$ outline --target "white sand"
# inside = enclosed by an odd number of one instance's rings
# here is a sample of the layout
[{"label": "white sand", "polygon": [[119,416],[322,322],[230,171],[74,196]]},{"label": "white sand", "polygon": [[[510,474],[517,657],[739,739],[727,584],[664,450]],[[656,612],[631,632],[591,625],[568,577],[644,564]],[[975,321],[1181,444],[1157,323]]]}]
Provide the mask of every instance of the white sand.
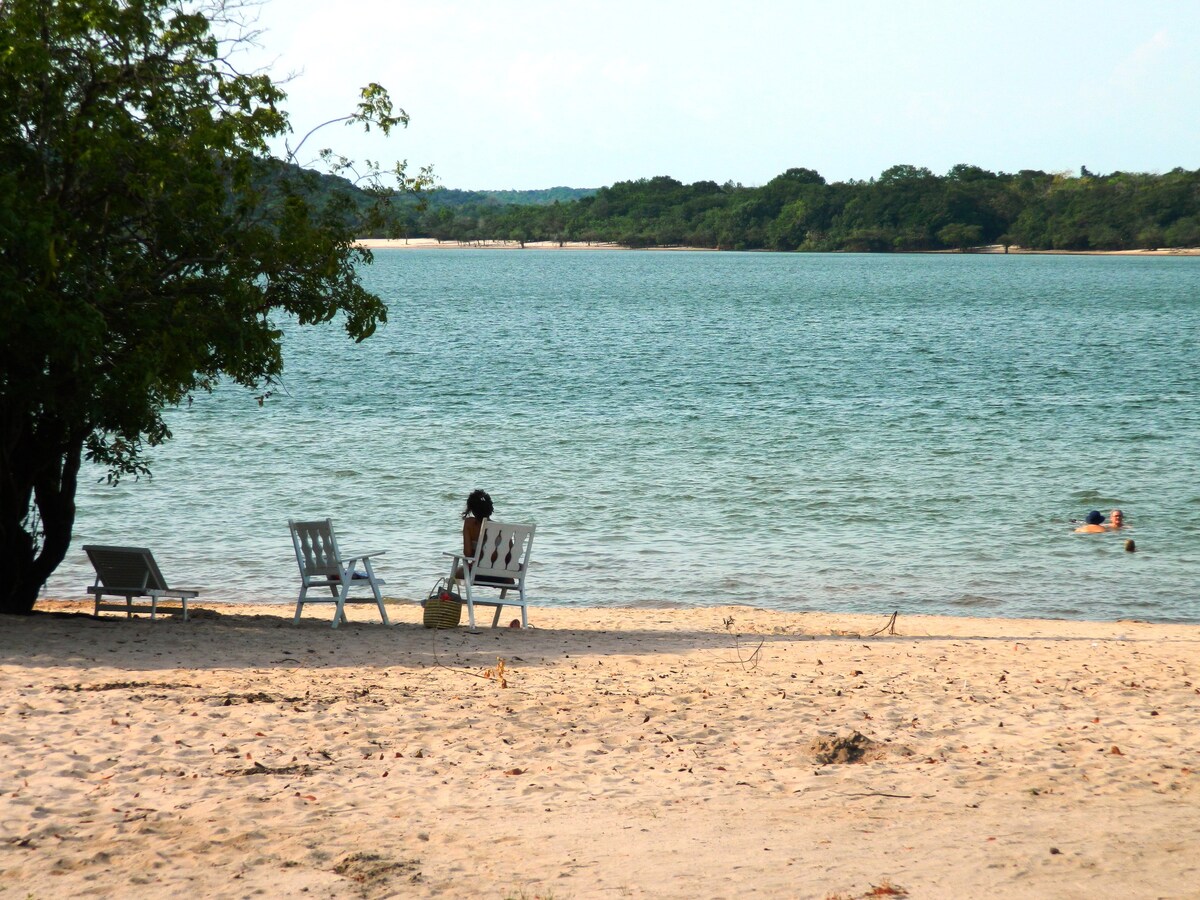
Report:
[{"label": "white sand", "polygon": [[[371,238],[357,240],[358,245],[371,249],[483,249],[516,250],[522,249],[522,244],[515,241],[480,241],[462,242],[451,240],[440,241],[430,238],[392,239]],[[546,241],[538,242],[524,242],[524,248],[537,249],[571,250],[576,249],[601,250],[617,250],[625,248],[617,244],[596,242],[591,243]]]},{"label": "white sand", "polygon": [[[631,249],[617,243],[569,241],[532,241],[522,244],[515,241],[478,241],[462,242],[450,240],[441,241],[431,238],[387,239],[369,238],[356,241],[360,246],[371,249],[485,249],[508,250],[530,249],[547,250],[624,250]],[[1082,251],[1050,250],[1030,250],[1013,245],[1008,252],[1012,255],[1077,255],[1142,256],[1200,256],[1200,248],[1162,248],[1154,250]],[[639,248],[648,251],[710,251],[714,248],[681,246]],[[972,254],[1005,254],[1003,246],[998,244],[975,248],[965,252]],[[959,254],[958,250],[920,251],[936,254]]]},{"label": "white sand", "polygon": [[[462,242],[451,240],[440,241],[430,238],[392,239],[367,238],[356,241],[358,245],[371,249],[483,249],[506,250],[534,249],[539,250],[624,250],[630,249],[620,244],[605,242],[559,241],[530,241],[524,242],[491,240]],[[653,251],[696,251],[710,249],[681,246],[667,246],[642,248]]]},{"label": "white sand", "polygon": [[[1033,250],[1011,245],[1008,252],[1013,255],[1083,255],[1106,256],[1193,256],[1200,255],[1200,248],[1173,248],[1114,250],[1086,250],[1082,251],[1060,250]],[[1003,245],[996,244],[972,249],[967,253],[1003,254],[1006,252]],[[933,251],[940,253],[957,253],[961,251]]]},{"label": "white sand", "polygon": [[[293,628],[290,607],[215,607],[188,622],[83,616],[84,604],[42,603],[59,613],[0,618],[0,787],[0,895],[25,898],[82,897],[840,897],[887,896],[888,886],[916,898],[1197,897],[1199,815],[1196,738],[1200,731],[1200,627],[899,616],[896,636],[867,636],[884,618],[767,612],[745,608],[682,610],[530,610],[531,630],[432,632],[420,627],[417,607],[398,604],[390,630],[356,607],[349,626],[332,631],[326,608]],[[858,731],[875,743],[867,761],[820,763],[813,742]],[[483,674],[503,658],[506,686]]]}]

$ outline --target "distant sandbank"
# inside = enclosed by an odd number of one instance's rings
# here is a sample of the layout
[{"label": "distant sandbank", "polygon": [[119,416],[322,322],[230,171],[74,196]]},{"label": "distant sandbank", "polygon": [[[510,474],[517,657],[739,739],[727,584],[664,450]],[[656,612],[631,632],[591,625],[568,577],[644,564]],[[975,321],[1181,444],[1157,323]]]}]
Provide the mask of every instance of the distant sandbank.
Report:
[{"label": "distant sandbank", "polygon": [[[498,250],[519,250],[523,249],[564,251],[581,250],[625,250],[634,249],[618,244],[609,242],[553,241],[529,241],[524,243],[513,241],[472,241],[468,242],[448,241],[440,241],[430,238],[390,239],[371,239],[359,239],[358,244],[369,249],[426,249],[449,250],[479,249]],[[685,247],[652,247],[643,249],[664,251],[673,250],[683,250],[687,251],[706,250],[711,248]]]},{"label": "distant sandbank", "polygon": [[1120,250],[1033,250],[1011,245],[1007,251],[1002,245],[989,245],[964,251],[931,251],[939,253],[993,254],[1026,255],[1084,255],[1107,256],[1200,256],[1200,247]]},{"label": "distant sandbank", "polygon": [[[556,251],[601,250],[630,250],[635,249],[660,252],[680,252],[713,251],[714,248],[683,246],[667,246],[632,248],[612,242],[552,241],[530,241],[526,242],[490,240],[462,242],[449,240],[441,241],[431,238],[412,238],[390,239],[364,238],[357,241],[359,246],[370,249],[411,249],[463,250],[472,249],[503,250],[552,250]],[[1007,251],[1002,245],[988,245],[963,251],[953,250],[914,252],[945,254],[962,254],[1059,255],[1133,256],[1200,256],[1200,248],[1170,248],[1104,251],[1033,250],[1011,245]],[[750,251],[755,252],[775,252],[771,251]]]}]

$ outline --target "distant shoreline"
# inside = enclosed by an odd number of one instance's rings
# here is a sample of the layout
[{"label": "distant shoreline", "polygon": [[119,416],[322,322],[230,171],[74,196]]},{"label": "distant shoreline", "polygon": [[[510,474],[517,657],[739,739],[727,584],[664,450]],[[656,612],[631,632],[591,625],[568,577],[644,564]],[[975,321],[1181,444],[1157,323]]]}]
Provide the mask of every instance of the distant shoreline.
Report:
[{"label": "distant shoreline", "polygon": [[917,251],[924,253],[947,254],[963,254],[1036,255],[1135,256],[1200,256],[1200,247],[1120,250],[1035,250],[1012,246],[1006,252],[1003,246],[998,244],[974,248],[963,251],[950,250],[928,251]]},{"label": "distant shoreline", "polygon": [[358,246],[370,249],[401,249],[474,250],[480,249],[509,251],[525,249],[536,250],[612,250],[616,251],[633,249],[687,251],[705,251],[713,248],[675,246],[663,247],[632,248],[612,242],[552,241],[529,241],[525,242],[492,240],[467,242],[451,241],[440,241],[430,238],[390,239],[368,239],[357,240]]},{"label": "distant shoreline", "polygon": [[[358,246],[372,250],[385,249],[415,250],[422,249],[451,250],[549,250],[558,251],[595,250],[612,251],[641,250],[659,252],[727,252],[704,247],[678,246],[664,246],[633,248],[612,242],[552,241],[533,241],[525,242],[492,240],[471,242],[441,241],[431,238],[389,239],[364,238],[355,242]],[[909,253],[944,255],[1067,255],[1092,256],[1200,256],[1200,247],[1123,250],[1035,250],[1012,246],[1006,252],[1002,245],[990,245],[962,251],[952,250],[922,251],[895,251],[896,254]],[[755,250],[743,252],[767,253],[805,251],[780,251]]]}]

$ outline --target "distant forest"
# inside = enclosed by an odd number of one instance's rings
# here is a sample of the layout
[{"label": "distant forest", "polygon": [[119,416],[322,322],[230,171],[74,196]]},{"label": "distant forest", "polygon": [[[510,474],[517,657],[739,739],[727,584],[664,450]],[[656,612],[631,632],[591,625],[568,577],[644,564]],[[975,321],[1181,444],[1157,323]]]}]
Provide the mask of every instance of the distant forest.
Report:
[{"label": "distant forest", "polygon": [[1078,175],[1028,170],[1009,175],[962,164],[940,177],[925,168],[897,164],[871,180],[829,183],[812,169],[792,168],[760,187],[702,181],[687,185],[667,176],[618,183],[595,190],[560,188],[534,192],[474,192],[439,189],[429,193],[423,206],[409,196],[393,200],[394,234],[468,243],[487,240],[612,242],[631,247],[689,246],[737,250],[890,252],[963,249],[996,244],[1042,250],[1110,250],[1200,246],[1200,172],[1178,168],[1164,174],[1123,173],[1096,174],[1083,167]]}]

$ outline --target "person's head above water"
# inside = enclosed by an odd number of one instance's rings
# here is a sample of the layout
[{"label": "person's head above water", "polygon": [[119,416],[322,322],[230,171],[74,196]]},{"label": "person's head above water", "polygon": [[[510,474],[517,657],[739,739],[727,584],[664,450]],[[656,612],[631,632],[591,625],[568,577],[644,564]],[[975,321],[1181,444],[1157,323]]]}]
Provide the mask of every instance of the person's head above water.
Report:
[{"label": "person's head above water", "polygon": [[494,510],[493,502],[487,492],[477,489],[468,496],[462,516],[465,520],[469,516],[473,516],[478,519],[490,518]]},{"label": "person's head above water", "polygon": [[1115,528],[1121,527],[1123,524],[1123,512],[1119,509],[1113,509],[1110,514],[1109,519],[1110,525]]},{"label": "person's head above water", "polygon": [[1085,521],[1086,525],[1100,525],[1105,521],[1103,514],[1096,510],[1092,510],[1087,515]]}]

